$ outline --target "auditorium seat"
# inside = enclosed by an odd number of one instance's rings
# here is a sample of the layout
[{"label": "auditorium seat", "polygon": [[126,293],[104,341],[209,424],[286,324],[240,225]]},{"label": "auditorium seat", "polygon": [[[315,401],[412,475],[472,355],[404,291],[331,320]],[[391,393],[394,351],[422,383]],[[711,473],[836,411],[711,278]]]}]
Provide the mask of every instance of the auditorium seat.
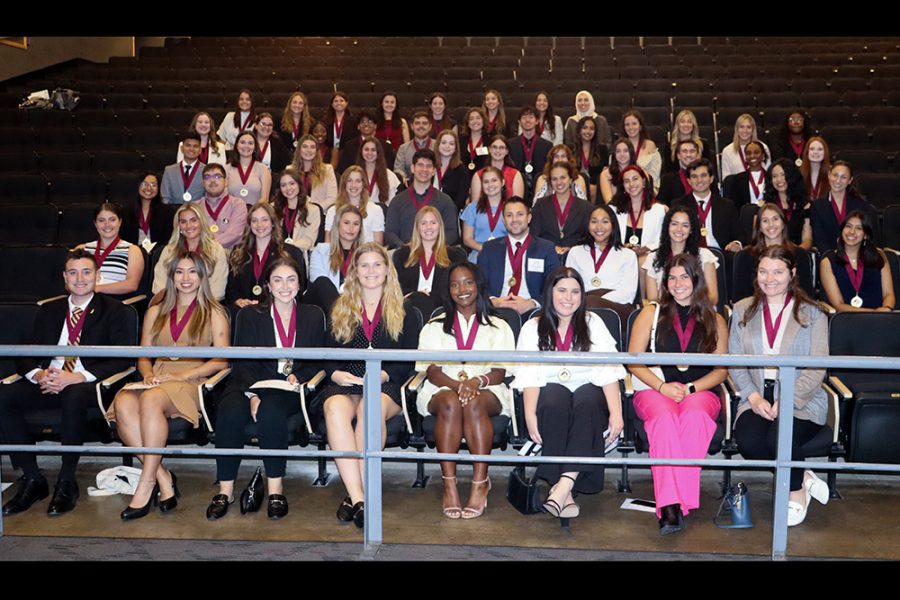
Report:
[{"label": "auditorium seat", "polygon": [[41,174],[5,174],[3,178],[3,185],[0,185],[0,204],[33,204],[47,202],[47,182]]},{"label": "auditorium seat", "polygon": [[56,241],[59,219],[57,207],[51,204],[42,204],[38,205],[0,205],[0,242],[4,245],[44,245],[51,244]]},{"label": "auditorium seat", "polygon": [[46,175],[49,182],[48,197],[51,202],[61,207],[77,203],[99,203],[106,198],[107,183],[105,177],[98,174],[76,173],[55,173]]},{"label": "auditorium seat", "polygon": [[[47,245],[41,246],[34,245],[18,247],[0,247],[0,281],[7,282],[0,291],[0,302],[35,302],[39,300],[63,294],[64,288],[62,275],[66,255],[69,250],[63,245]],[[15,281],[15,285],[8,284]]]}]

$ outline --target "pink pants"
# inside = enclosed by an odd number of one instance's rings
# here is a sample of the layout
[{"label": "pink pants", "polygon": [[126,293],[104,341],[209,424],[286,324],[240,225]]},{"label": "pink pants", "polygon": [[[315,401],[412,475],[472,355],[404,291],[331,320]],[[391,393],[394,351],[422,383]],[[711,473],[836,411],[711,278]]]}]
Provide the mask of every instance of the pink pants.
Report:
[{"label": "pink pants", "polygon": [[[680,404],[653,389],[635,393],[634,407],[637,414],[644,422],[650,445],[649,454],[651,458],[702,458],[706,456],[710,442],[716,430],[715,419],[720,410],[720,401],[717,395],[710,390],[687,395]],[[653,481],[657,516],[661,517],[661,507],[679,503],[684,515],[699,507],[700,467],[680,466],[651,466]]]}]

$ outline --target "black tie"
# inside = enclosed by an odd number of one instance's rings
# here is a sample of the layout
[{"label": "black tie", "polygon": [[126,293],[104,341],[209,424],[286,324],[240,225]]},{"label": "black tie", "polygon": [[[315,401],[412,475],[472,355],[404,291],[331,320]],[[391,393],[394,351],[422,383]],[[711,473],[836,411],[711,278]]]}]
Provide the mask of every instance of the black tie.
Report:
[{"label": "black tie", "polygon": [[184,166],[185,172],[185,177],[190,177],[191,165],[186,165]]}]

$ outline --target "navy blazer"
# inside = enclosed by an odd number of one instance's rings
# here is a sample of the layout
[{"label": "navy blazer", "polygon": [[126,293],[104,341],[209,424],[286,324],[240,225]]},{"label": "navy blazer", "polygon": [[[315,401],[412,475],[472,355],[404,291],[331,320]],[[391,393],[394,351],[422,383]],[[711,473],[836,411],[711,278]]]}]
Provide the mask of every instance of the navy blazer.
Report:
[{"label": "navy blazer", "polygon": [[[553,243],[537,237],[531,234],[532,241],[527,250],[523,263],[523,268],[525,272],[525,280],[531,297],[540,303],[543,292],[544,282],[547,274],[561,264]],[[491,239],[483,245],[482,251],[478,254],[477,263],[484,273],[488,284],[488,294],[493,297],[497,297],[501,295],[504,285],[503,280],[507,249],[507,237]],[[541,272],[528,270],[528,259],[543,259],[545,268]]]},{"label": "navy blazer", "polygon": [[[837,240],[840,235],[840,227],[830,203],[830,199],[827,195],[812,202],[810,208],[810,218],[813,235],[813,243],[820,256],[829,250],[834,250],[837,246]],[[846,215],[855,210],[859,210],[868,214],[870,221],[875,229],[876,240],[879,236],[877,211],[871,204],[848,193],[845,197]]]}]

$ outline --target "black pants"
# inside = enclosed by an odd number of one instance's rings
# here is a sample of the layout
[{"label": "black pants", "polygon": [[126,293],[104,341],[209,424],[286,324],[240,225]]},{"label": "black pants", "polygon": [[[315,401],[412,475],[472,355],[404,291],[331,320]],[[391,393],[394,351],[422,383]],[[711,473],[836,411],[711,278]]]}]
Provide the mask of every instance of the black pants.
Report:
[{"label": "black pants", "polygon": [[[777,452],[778,420],[770,421],[748,410],[740,416],[735,425],[735,437],[742,455],[748,459],[755,459],[770,460],[775,458]],[[800,419],[794,417],[791,460],[799,460],[807,458],[800,450],[802,446],[814,438],[823,427],[808,420]],[[797,468],[791,469],[790,482],[790,490],[794,491],[802,489],[804,469]]]},{"label": "black pants", "polygon": [[[287,423],[289,417],[300,412],[299,396],[295,393],[276,390],[258,390],[261,401],[257,414],[257,435],[260,449],[287,449],[289,437]],[[246,425],[252,422],[250,411],[250,400],[243,392],[235,391],[226,394],[219,403],[216,421],[216,448],[240,448],[244,446]],[[235,481],[241,461],[241,457],[219,457],[217,461],[217,477],[219,481]],[[285,476],[286,458],[267,457],[263,459],[267,476],[277,478]]]},{"label": "black pants", "polygon": [[[96,401],[95,383],[82,383],[69,385],[58,394],[42,394],[39,386],[22,379],[12,384],[0,386],[0,429],[4,443],[11,444],[32,444],[33,440],[28,432],[25,417],[25,410],[61,409],[60,441],[64,445],[83,445],[86,434],[87,411]],[[21,468],[28,478],[41,478],[35,454],[29,453],[11,453],[10,457],[14,468]],[[80,456],[76,454],[63,454],[59,479],[75,481],[75,472]]]},{"label": "black pants", "polygon": [[[543,456],[561,456],[604,457],[605,441],[602,435],[608,425],[608,414],[605,396],[601,388],[592,384],[584,384],[573,392],[559,384],[551,383],[541,388],[537,406],[538,427],[543,443]],[[537,469],[537,476],[555,485],[563,472],[580,472],[575,487],[578,492],[593,493],[603,490],[604,467],[600,465],[544,464]]]}]

